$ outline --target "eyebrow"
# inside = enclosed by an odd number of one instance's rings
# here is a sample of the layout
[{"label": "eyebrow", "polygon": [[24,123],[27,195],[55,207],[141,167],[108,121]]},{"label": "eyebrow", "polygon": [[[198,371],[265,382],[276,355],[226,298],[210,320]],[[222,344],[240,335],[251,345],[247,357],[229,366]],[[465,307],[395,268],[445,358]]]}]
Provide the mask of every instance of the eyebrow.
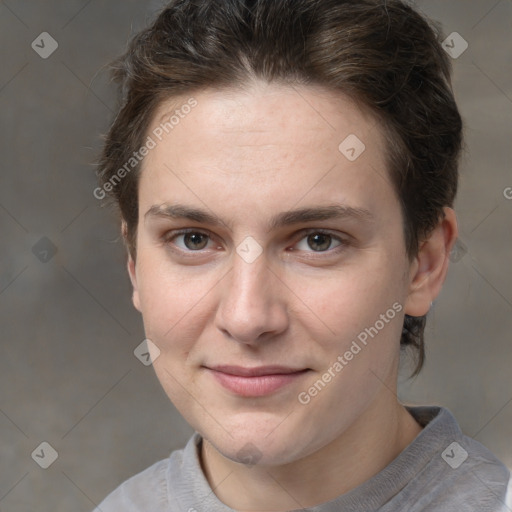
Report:
[{"label": "eyebrow", "polygon": [[[374,215],[367,209],[338,204],[332,204],[324,206],[303,208],[282,212],[272,217],[269,223],[269,231],[284,227],[291,225],[316,221],[352,219],[367,222],[374,220]],[[223,225],[232,228],[232,224],[224,222],[221,218],[206,210],[179,204],[171,204],[152,205],[144,215],[145,219],[149,217],[161,217],[173,219],[184,219],[214,226],[218,226]]]}]

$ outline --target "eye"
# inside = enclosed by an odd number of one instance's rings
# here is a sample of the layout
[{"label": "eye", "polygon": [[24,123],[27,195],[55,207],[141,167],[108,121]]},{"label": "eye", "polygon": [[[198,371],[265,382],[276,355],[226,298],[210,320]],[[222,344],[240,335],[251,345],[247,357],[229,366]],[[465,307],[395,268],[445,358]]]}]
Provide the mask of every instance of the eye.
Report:
[{"label": "eye", "polygon": [[198,251],[205,249],[211,240],[208,234],[200,231],[190,230],[182,230],[177,232],[172,233],[165,237],[165,242],[173,244],[183,251],[189,252]]},{"label": "eye", "polygon": [[330,250],[346,244],[342,239],[329,233],[328,233],[319,230],[310,232],[303,237],[296,246],[297,250],[306,251],[311,250],[314,252],[326,252]]}]

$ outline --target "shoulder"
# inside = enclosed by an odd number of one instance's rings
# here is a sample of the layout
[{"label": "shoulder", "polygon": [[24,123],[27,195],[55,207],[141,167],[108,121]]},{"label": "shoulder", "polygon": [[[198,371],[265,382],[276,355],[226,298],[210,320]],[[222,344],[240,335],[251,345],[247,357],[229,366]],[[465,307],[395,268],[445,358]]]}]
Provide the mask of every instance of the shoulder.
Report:
[{"label": "shoulder", "polygon": [[149,510],[153,512],[168,512],[183,509],[182,503],[202,501],[212,493],[202,473],[198,452],[202,439],[198,432],[194,432],[184,448],[173,451],[167,459],[161,460],[123,483],[103,500],[93,512],[145,512]]},{"label": "shoulder", "polygon": [[167,474],[170,462],[168,458],[158,462],[136,475],[127,480],[105,498],[97,508],[92,512],[141,512],[149,509],[153,512],[160,512],[168,509]]},{"label": "shoulder", "polygon": [[460,505],[458,510],[478,510],[484,512],[499,512],[509,510],[506,506],[507,494],[509,488],[511,475],[509,469],[486,447],[471,437],[462,435],[458,440],[453,442],[453,446],[449,446],[441,455],[448,466],[447,471],[448,483],[451,483],[452,493],[464,499],[464,509]]},{"label": "shoulder", "polygon": [[463,433],[449,410],[445,408],[416,408],[416,417],[426,414],[432,414],[424,430],[422,448],[426,449],[427,460],[421,471],[416,474],[414,481],[415,506],[411,510],[424,511],[442,510],[446,512],[471,512],[477,510],[481,512],[504,512],[510,510],[506,507],[507,491],[510,499],[510,471],[491,451],[479,442]]}]

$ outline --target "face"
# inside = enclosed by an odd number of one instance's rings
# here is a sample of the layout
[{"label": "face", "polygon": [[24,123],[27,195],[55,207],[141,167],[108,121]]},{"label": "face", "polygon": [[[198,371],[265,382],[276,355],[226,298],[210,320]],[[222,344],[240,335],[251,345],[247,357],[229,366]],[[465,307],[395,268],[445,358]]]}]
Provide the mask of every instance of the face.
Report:
[{"label": "face", "polygon": [[[344,96],[323,90],[256,83],[241,90],[208,90],[161,105],[148,132],[156,144],[143,160],[140,182],[136,263],[128,261],[134,289],[134,304],[142,313],[146,335],[159,350],[153,366],[166,393],[187,421],[224,456],[241,462],[251,449],[264,464],[285,464],[309,455],[332,442],[396,385],[396,372],[410,266],[405,250],[400,206],[386,171],[384,141],[377,121]],[[178,114],[167,134],[160,125],[178,110]]]}]

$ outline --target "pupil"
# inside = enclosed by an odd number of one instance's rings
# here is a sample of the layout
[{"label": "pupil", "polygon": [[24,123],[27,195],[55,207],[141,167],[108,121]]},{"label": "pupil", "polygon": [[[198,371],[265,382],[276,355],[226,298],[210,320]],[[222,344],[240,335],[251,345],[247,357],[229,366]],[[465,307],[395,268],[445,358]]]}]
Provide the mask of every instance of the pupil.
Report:
[{"label": "pupil", "polygon": [[203,249],[206,245],[206,235],[199,233],[186,233],[184,239],[185,245],[190,249]]},{"label": "pupil", "polygon": [[[328,249],[330,245],[331,239],[330,235],[320,234],[314,234],[308,236],[308,243],[314,251],[320,251]],[[316,249],[315,247],[316,244]]]}]

